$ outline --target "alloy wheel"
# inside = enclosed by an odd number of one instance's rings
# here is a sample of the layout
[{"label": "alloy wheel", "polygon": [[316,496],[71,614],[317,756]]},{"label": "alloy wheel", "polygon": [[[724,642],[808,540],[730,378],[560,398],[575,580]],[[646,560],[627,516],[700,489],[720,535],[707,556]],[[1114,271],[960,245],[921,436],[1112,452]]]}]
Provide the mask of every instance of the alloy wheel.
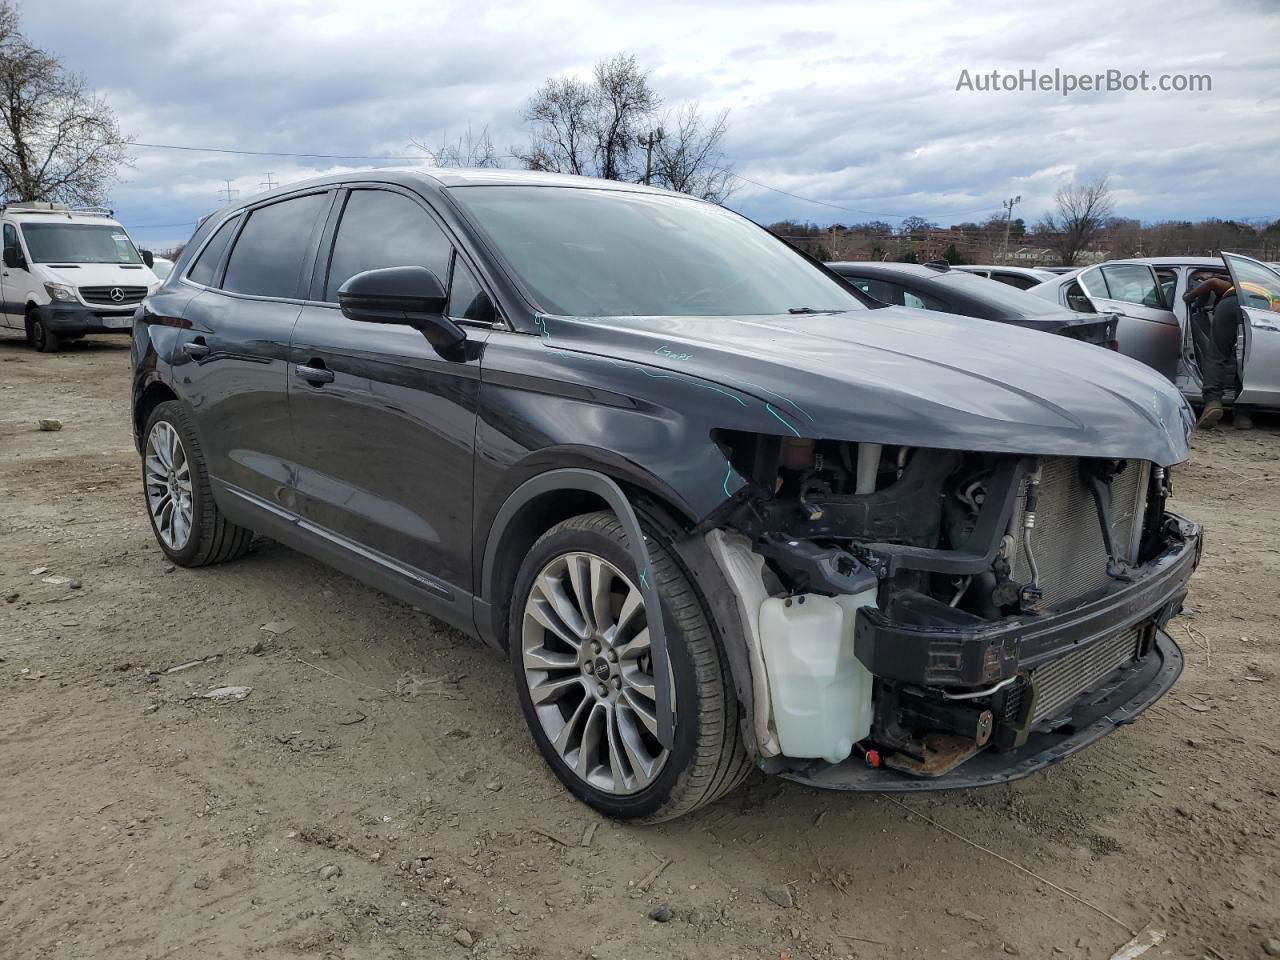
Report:
[{"label": "alloy wheel", "polygon": [[616,567],[600,556],[576,551],[552,559],[536,574],[525,606],[521,636],[523,673],[536,715],[552,748],[576,776],[597,790],[614,795],[634,794],[651,784],[665,766],[669,752],[657,741],[657,711],[647,617],[642,591]]},{"label": "alloy wheel", "polygon": [[164,420],[157,420],[148,436],[145,453],[145,487],[148,506],[157,531],[164,544],[173,550],[180,551],[186,546],[191,534],[193,519],[192,487],[190,465],[180,437],[173,425]]}]

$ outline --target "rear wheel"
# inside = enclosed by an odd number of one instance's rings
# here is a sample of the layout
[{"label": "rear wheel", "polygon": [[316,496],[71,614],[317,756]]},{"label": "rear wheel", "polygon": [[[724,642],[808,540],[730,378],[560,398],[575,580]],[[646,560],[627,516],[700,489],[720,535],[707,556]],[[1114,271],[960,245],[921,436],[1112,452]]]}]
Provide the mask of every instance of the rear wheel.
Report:
[{"label": "rear wheel", "polygon": [[247,552],[253,533],[224,517],[212,497],[208,472],[199,442],[185,409],[176,400],[158,404],[149,416],[145,429],[143,464],[144,495],[154,535],[165,555],[177,565],[195,567],[233,560]]},{"label": "rear wheel", "polygon": [[48,353],[53,353],[58,351],[61,345],[61,341],[58,335],[49,330],[45,322],[36,311],[31,311],[27,318],[27,333],[29,344],[39,352]]},{"label": "rear wheel", "polygon": [[722,796],[738,784],[750,768],[740,734],[738,704],[706,611],[684,573],[664,547],[650,538],[648,576],[653,577],[665,612],[675,726],[674,744],[668,751],[657,740],[657,702],[649,625],[658,614],[646,605],[622,527],[612,513],[594,513],[565,520],[537,541],[521,567],[511,609],[510,647],[521,705],[537,745],[559,779],[578,797],[607,816],[653,822],[674,818]]}]

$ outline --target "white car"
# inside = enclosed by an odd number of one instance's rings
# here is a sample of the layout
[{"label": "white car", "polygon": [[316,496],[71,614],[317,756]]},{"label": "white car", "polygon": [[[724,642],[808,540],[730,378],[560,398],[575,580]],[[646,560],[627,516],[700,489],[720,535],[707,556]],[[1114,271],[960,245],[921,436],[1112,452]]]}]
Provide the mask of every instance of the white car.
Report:
[{"label": "white car", "polygon": [[150,264],[151,269],[158,279],[162,281],[166,279],[172,271],[174,265],[173,261],[167,258],[159,256],[154,256]]},{"label": "white car", "polygon": [[1052,279],[1056,276],[1053,272],[1038,268],[990,265],[951,265],[952,270],[976,274],[1020,289],[1025,290]]},{"label": "white car", "polygon": [[0,229],[3,235],[3,268],[0,272],[0,326],[25,332],[31,345],[42,352],[55,352],[63,342],[92,334],[131,333],[135,307],[161,284],[123,228],[106,209],[75,210],[59,204],[23,203],[7,205],[0,210]]}]

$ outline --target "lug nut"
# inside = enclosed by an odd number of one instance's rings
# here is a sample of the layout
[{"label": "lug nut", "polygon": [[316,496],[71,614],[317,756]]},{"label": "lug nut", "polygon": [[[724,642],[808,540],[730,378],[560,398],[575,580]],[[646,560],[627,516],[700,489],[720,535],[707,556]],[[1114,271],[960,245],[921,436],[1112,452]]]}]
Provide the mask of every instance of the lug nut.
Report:
[{"label": "lug nut", "polygon": [[618,655],[615,649],[610,649],[607,654],[607,659],[612,662],[617,662],[618,658]]},{"label": "lug nut", "polygon": [[614,677],[612,681],[613,688],[616,690],[620,690],[621,686],[621,681],[619,677]]},{"label": "lug nut", "polygon": [[602,697],[607,696],[608,690],[605,684],[602,683],[597,686],[597,691],[598,695]]},{"label": "lug nut", "polygon": [[599,641],[592,641],[591,646],[592,653],[599,654],[602,648]]}]

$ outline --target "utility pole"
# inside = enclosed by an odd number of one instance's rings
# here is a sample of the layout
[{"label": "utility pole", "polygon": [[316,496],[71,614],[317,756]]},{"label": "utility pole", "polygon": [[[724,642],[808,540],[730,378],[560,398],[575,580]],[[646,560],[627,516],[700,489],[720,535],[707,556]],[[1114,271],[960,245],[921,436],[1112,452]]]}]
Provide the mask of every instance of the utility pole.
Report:
[{"label": "utility pole", "polygon": [[650,131],[646,137],[641,142],[646,146],[646,162],[645,173],[643,182],[647,185],[651,183],[652,161],[652,154],[654,146],[659,143],[665,138],[665,134],[662,128],[658,127],[656,131]]},{"label": "utility pole", "polygon": [[225,179],[225,188],[218,190],[219,198],[229,205],[232,201],[238,197],[240,191],[231,186],[232,181],[229,179]]},{"label": "utility pole", "polygon": [[266,179],[264,182],[260,182],[259,186],[268,191],[272,190],[279,185],[278,181],[273,180],[273,172],[268,171],[266,175]]},{"label": "utility pole", "polygon": [[1001,260],[1007,258],[1007,253],[1013,207],[1022,200],[1020,195],[1019,195],[1002,202],[1002,206],[1006,209],[1006,220],[1004,232],[1004,238],[1001,253]]}]

